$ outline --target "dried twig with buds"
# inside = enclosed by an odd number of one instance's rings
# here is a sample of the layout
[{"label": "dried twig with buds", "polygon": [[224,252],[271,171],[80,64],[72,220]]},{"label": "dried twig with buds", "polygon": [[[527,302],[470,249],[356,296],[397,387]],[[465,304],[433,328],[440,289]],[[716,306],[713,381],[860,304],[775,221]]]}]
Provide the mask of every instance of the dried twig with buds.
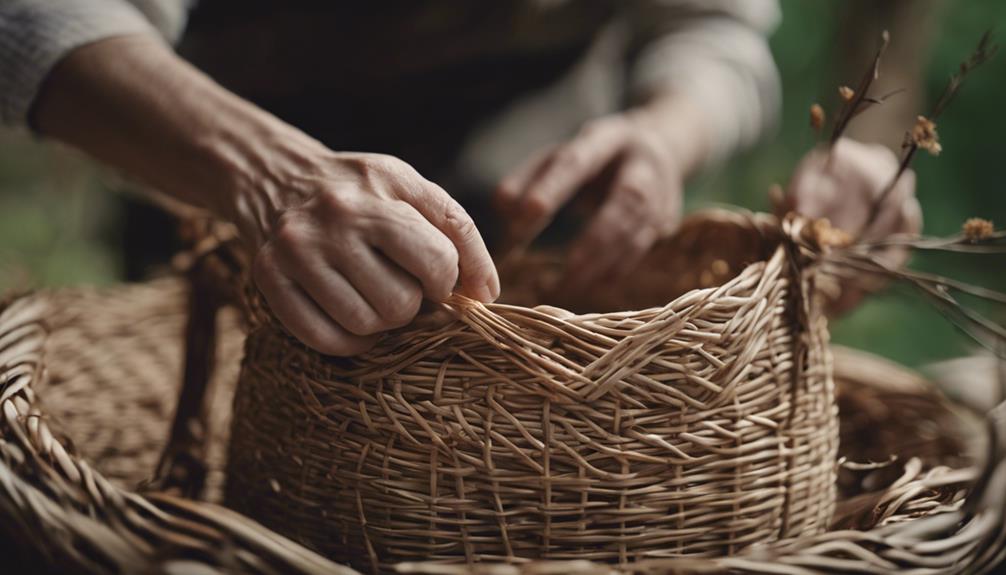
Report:
[{"label": "dried twig with buds", "polygon": [[[883,104],[888,99],[906,90],[898,89],[878,97],[869,96],[869,89],[874,81],[879,77],[880,60],[886,50],[890,40],[889,33],[885,30],[882,34],[880,44],[870,66],[866,72],[855,90],[846,85],[839,86],[838,91],[842,106],[836,118],[835,125],[830,140],[831,144],[835,143],[843,134],[851,120],[875,105]],[[818,104],[814,104],[811,109],[812,126],[816,130],[820,130],[814,121],[816,117],[820,117],[823,125],[824,111]]]},{"label": "dried twig with buds", "polygon": [[970,218],[963,223],[962,230],[965,239],[973,243],[984,240],[988,240],[993,238],[995,234],[994,226],[992,222],[986,219],[980,218]]},{"label": "dried twig with buds", "polygon": [[815,132],[820,133],[825,123],[826,117],[824,110],[819,104],[815,103],[810,108],[810,125]]},{"label": "dried twig with buds", "polygon": [[942,150],[935,123],[924,116],[919,115],[913,128],[905,134],[905,140],[903,144],[903,149],[913,145],[927,151],[932,155],[937,156]]},{"label": "dried twig with buds", "polygon": [[1006,359],[1006,327],[958,299],[959,294],[985,301],[989,305],[1006,306],[1006,293],[1001,292],[940,275],[901,267],[893,269],[872,254],[877,249],[896,247],[916,250],[986,254],[1006,254],[1006,231],[994,229],[992,222],[979,218],[972,218],[964,222],[961,233],[947,238],[920,237],[904,235],[887,237],[872,241],[855,243],[846,247],[823,252],[823,258],[834,265],[823,269],[841,277],[879,276],[904,282],[913,287],[939,311],[960,329],[982,345]]},{"label": "dried twig with buds", "polygon": [[967,60],[961,63],[958,72],[952,76],[946,88],[934,107],[929,117],[919,116],[915,124],[906,134],[903,146],[903,155],[896,174],[874,202],[866,222],[859,232],[860,236],[867,231],[879,215],[881,206],[910,165],[914,156],[919,149],[925,149],[935,156],[943,150],[938,138],[935,121],[960,90],[969,73],[992,57],[998,48],[991,40],[991,32],[987,31],[983,35],[976,49]]},{"label": "dried twig with buds", "polygon": [[844,104],[836,117],[835,124],[830,141],[832,145],[839,139],[853,117],[859,113],[861,105],[868,96],[869,89],[873,82],[879,75],[879,67],[881,58],[888,46],[890,39],[889,33],[885,30],[882,34],[881,41],[870,67],[863,76],[855,90],[843,86],[839,91]]}]

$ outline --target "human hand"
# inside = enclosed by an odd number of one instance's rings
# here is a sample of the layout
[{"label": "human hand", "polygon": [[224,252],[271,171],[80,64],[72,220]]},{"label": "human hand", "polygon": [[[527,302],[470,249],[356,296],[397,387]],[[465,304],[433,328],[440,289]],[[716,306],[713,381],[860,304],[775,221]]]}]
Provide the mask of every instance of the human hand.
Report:
[{"label": "human hand", "polygon": [[[894,154],[884,146],[841,139],[830,149],[818,148],[806,154],[797,167],[789,183],[788,198],[791,207],[803,215],[814,218],[827,218],[832,225],[863,241],[878,240],[897,234],[918,234],[922,226],[922,212],[915,194],[915,173],[909,170],[902,175],[894,187],[875,208],[874,206],[898,170],[898,161]],[[831,304],[832,311],[844,311],[854,306],[864,296],[864,290],[872,290],[880,287],[861,282],[855,285],[847,280],[841,287],[841,293]],[[905,263],[909,255],[906,249],[891,247],[876,251],[872,255],[887,266],[896,267]]]},{"label": "human hand", "polygon": [[677,224],[681,217],[683,172],[669,143],[643,115],[626,113],[609,116],[587,123],[573,139],[547,148],[536,154],[501,182],[495,198],[501,212],[509,221],[512,236],[527,242],[540,233],[552,220],[559,209],[585,188],[598,188],[604,202],[571,248],[566,262],[566,285],[583,287],[599,280],[624,276],[634,268],[654,243]]},{"label": "human hand", "polygon": [[[805,216],[816,218],[827,217],[832,225],[864,240],[877,240],[896,234],[915,234],[920,232],[922,223],[921,210],[915,194],[915,174],[910,170],[903,173],[895,186],[876,208],[876,215],[864,231],[876,203],[898,169],[898,160],[892,152],[882,145],[866,144],[847,139],[840,139],[831,149],[817,148],[806,154],[797,167],[790,181],[788,195],[794,209]],[[892,264],[902,264],[907,253],[899,251]]]},{"label": "human hand", "polygon": [[275,315],[294,336],[321,352],[333,355],[358,354],[373,345],[377,333],[406,324],[416,315],[423,297],[439,302],[451,294],[460,275],[460,293],[487,302],[498,296],[499,282],[494,265],[470,216],[443,190],[400,160],[379,154],[335,153],[299,130],[233,94],[177,56],[161,39],[144,34],[104,39],[76,49],[55,66],[38,97],[36,119],[41,133],[76,147],[175,198],[206,209],[237,226],[254,254],[253,278]]},{"label": "human hand", "polygon": [[328,152],[301,175],[286,182],[289,196],[298,200],[278,210],[273,224],[260,232],[250,231],[242,235],[259,237],[252,275],[274,314],[291,333],[316,350],[331,355],[353,355],[372,347],[379,333],[405,325],[416,316],[423,298],[441,302],[453,292],[460,273],[460,292],[486,303],[499,296],[499,281],[492,261],[471,217],[443,189],[419,175],[411,166],[393,157],[376,154]]}]

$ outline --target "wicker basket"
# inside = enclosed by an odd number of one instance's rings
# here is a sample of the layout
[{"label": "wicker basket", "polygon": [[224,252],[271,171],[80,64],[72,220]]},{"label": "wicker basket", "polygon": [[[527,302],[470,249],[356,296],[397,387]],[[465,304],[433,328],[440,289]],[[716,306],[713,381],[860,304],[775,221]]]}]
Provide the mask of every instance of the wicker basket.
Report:
[{"label": "wicker basket", "polygon": [[[710,213],[692,217],[685,231],[725,224],[751,235],[775,228],[750,244],[755,254],[769,253],[717,287],[692,290],[660,307],[640,311],[574,315],[561,309],[482,304],[459,297],[450,300],[440,318],[435,314],[383,339],[376,350],[349,360],[326,358],[297,343],[271,321],[251,331],[236,399],[226,495],[227,504],[298,541],[361,570],[386,571],[398,562],[424,559],[460,563],[546,559],[584,559],[623,565],[654,557],[731,556],[752,544],[823,533],[832,517],[836,482],[837,420],[825,320],[811,294],[814,271],[774,220]],[[690,251],[698,262],[734,249],[713,241]]]},{"label": "wicker basket", "polygon": [[[170,415],[182,371],[183,341],[188,307],[186,283],[175,279],[100,290],[76,289],[37,293],[0,303],[0,537],[5,573],[352,573],[228,509],[209,503],[136,488],[155,473],[156,456],[171,428]],[[917,377],[861,353],[835,353],[835,377],[842,414],[842,456],[853,461],[887,460],[877,454],[898,454],[900,459],[884,466],[844,466],[835,523],[827,533],[752,547],[731,557],[657,560],[636,566],[648,573],[731,572],[754,573],[874,573],[904,570],[939,573],[981,573],[999,565],[1006,550],[1002,493],[1006,492],[1006,413],[987,420],[1000,428],[984,465],[961,457],[963,441],[985,436]],[[220,317],[211,415],[205,438],[208,444],[210,485],[223,474],[221,454],[226,443],[228,410],[243,336],[232,312]],[[417,564],[401,566],[404,571],[434,573],[611,573],[611,567],[581,561],[508,566],[483,564],[470,567]],[[874,440],[867,446],[859,439],[868,433]]]}]

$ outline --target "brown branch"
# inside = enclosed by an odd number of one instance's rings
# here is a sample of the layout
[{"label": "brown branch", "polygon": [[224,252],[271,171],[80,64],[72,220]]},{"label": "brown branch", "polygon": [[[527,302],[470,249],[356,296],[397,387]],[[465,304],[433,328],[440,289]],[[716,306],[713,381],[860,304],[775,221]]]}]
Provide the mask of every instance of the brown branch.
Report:
[{"label": "brown branch", "polygon": [[[976,68],[990,59],[999,47],[991,42],[991,31],[986,31],[982,36],[976,49],[969,58],[961,63],[958,72],[952,76],[946,88],[934,107],[928,119],[931,123],[939,116],[960,90],[968,74]],[[913,131],[909,130],[906,134],[903,156],[898,169],[893,178],[873,203],[867,220],[860,230],[858,236],[862,236],[873,224],[879,215],[881,207],[909,166],[920,146],[920,142],[913,135]]]},{"label": "brown branch", "polygon": [[867,96],[864,96],[860,106],[855,110],[852,116],[854,118],[876,105],[880,105],[884,103],[892,97],[907,91],[903,88],[899,88],[881,96],[876,98]]},{"label": "brown branch", "polygon": [[960,65],[958,73],[953,75],[941,96],[938,100],[930,116],[930,120],[935,120],[944,110],[958,93],[968,74],[973,70],[990,59],[998,49],[997,45],[992,43],[992,37],[991,30],[987,30],[982,36],[976,49],[967,60],[963,61]]},{"label": "brown branch", "polygon": [[[936,274],[908,269],[888,269],[884,272],[876,271],[896,278],[922,282],[947,289],[952,289],[971,296],[995,303],[1006,304],[1006,293],[978,286]],[[867,271],[863,266],[875,268],[879,263],[871,256],[849,252],[828,257],[824,260],[852,266]]]},{"label": "brown branch", "polygon": [[870,241],[856,243],[855,248],[877,249],[894,246],[905,247],[922,250],[935,250],[958,251],[977,253],[1002,253],[1006,248],[1006,229],[992,232],[983,238],[973,239],[962,233],[947,237],[938,237],[920,236],[912,234],[898,234]]},{"label": "brown branch", "polygon": [[837,116],[830,142],[833,146],[844,132],[852,118],[856,115],[861,104],[867,96],[869,89],[873,82],[879,75],[880,60],[888,46],[890,39],[888,31],[884,30],[881,36],[881,42],[877,50],[871,65],[859,82],[852,99],[845,103]]},{"label": "brown branch", "polygon": [[[936,275],[924,274],[910,270],[891,268],[872,257],[858,254],[831,252],[824,261],[834,264],[836,270],[857,270],[861,272],[874,274],[902,282],[912,287],[940,313],[965,334],[984,347],[998,355],[1006,348],[1006,328],[956,300],[951,294],[952,289],[994,303],[1002,304],[1006,294],[967,284]],[[822,271],[829,272],[828,268],[823,266]]]}]

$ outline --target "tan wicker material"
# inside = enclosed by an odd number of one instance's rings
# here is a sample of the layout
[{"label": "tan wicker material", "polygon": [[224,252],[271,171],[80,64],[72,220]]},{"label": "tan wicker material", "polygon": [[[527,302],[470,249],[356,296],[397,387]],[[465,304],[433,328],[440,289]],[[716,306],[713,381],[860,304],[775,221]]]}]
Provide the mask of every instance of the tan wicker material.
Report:
[{"label": "tan wicker material", "polygon": [[[82,456],[100,469],[111,482],[130,489],[150,478],[166,438],[167,426],[178,398],[183,351],[181,345],[185,320],[185,283],[175,276],[145,284],[104,289],[84,288],[46,292],[46,323],[51,335],[46,341],[45,354],[60,359],[49,362],[49,378],[42,380],[36,390],[45,397],[44,409],[58,418],[65,433],[73,439]],[[210,444],[209,500],[220,501],[223,481],[222,466],[229,424],[229,406],[236,381],[244,338],[236,313],[230,308],[220,315],[219,364],[213,396],[208,399],[212,435],[220,439]],[[115,415],[115,425],[109,425],[109,414]]]},{"label": "tan wicker material", "polygon": [[561,288],[562,257],[560,253],[546,250],[528,252],[519,258],[510,258],[502,264],[501,276],[504,282],[502,296],[506,303],[527,306],[545,304],[557,306],[579,313],[592,313],[661,307],[671,300],[692,289],[718,286],[741,271],[748,264],[769,259],[781,239],[778,219],[766,214],[754,214],[737,210],[718,209],[704,211],[686,218],[673,235],[656,244],[628,278],[605,282],[587,291],[575,294]]},{"label": "tan wicker material", "polygon": [[[0,521],[0,549],[5,550],[3,573],[352,573],[233,512],[209,503],[198,503],[165,494],[142,496],[109,480],[76,450],[89,441],[72,442],[59,431],[59,423],[50,418],[35,390],[42,390],[53,399],[43,403],[61,407],[69,427],[90,434],[97,460],[108,466],[121,481],[131,483],[141,476],[149,477],[167,432],[170,414],[157,407],[158,385],[179,380],[180,370],[165,363],[166,378],[157,371],[158,357],[180,357],[181,344],[176,331],[160,329],[184,324],[184,304],[176,282],[95,292],[74,290],[21,298],[0,307]],[[123,347],[113,350],[105,341],[76,339],[82,334],[103,335]],[[49,352],[63,354],[55,358],[46,356],[47,317],[55,329]],[[126,464],[124,457],[138,456],[149,468]],[[103,394],[125,391],[125,396],[100,401]],[[151,390],[149,402],[142,396],[143,389]],[[64,388],[73,398],[60,397]],[[136,352],[126,360],[121,352]],[[49,371],[60,378],[48,381]],[[132,431],[138,438],[121,437]],[[89,369],[74,374],[74,367]]]},{"label": "tan wicker material", "polygon": [[450,317],[440,324],[431,318],[383,340],[376,350],[354,360],[333,360],[309,351],[269,324],[251,332],[236,398],[226,503],[271,527],[356,568],[381,572],[398,562],[428,559],[462,562],[578,558],[624,565],[657,556],[732,556],[750,544],[820,533],[828,526],[834,504],[837,421],[825,319],[807,296],[814,273],[778,244],[767,261],[756,262],[719,287],[692,291],[657,309],[576,316],[558,309],[480,304],[457,296],[448,303]]},{"label": "tan wicker material", "polygon": [[[34,295],[0,306],[0,548],[5,552],[2,572],[147,573],[349,573],[223,507],[161,495],[140,496],[123,488],[150,474],[156,457],[148,456],[149,472],[137,465],[114,481],[106,480],[103,467],[125,470],[124,454],[113,449],[118,437],[143,428],[149,453],[159,452],[158,426],[166,437],[169,409],[151,407],[140,392],[121,396],[110,413],[110,401],[83,400],[95,390],[167,389],[181,378],[181,366],[164,363],[158,357],[180,357],[182,343],[172,334],[184,324],[185,303],[177,280],[99,290],[73,289]],[[836,517],[862,517],[862,530],[843,529],[812,538],[791,539],[734,556],[655,565],[648,573],[732,571],[746,573],[885,573],[897,570],[946,573],[981,573],[1003,561],[1004,452],[1000,450],[985,470],[960,461],[961,446],[943,441],[941,449],[920,449],[921,465],[900,460],[890,466],[901,480],[892,485],[877,480],[873,471],[859,471],[859,492],[851,482],[837,508]],[[841,404],[867,392],[881,404],[916,406],[903,418],[903,409],[870,411],[870,418],[842,416],[842,437],[855,436],[867,425],[879,431],[870,449],[892,454],[901,453],[904,438],[927,437],[936,421],[945,431],[967,423],[919,379],[869,356],[845,351],[835,354],[835,376]],[[580,561],[572,564],[548,562],[524,565],[405,566],[430,573],[613,573],[612,567]],[[240,334],[225,330],[220,349],[239,346]],[[840,454],[863,462],[861,446],[844,444]],[[93,431],[72,441],[53,429]],[[233,385],[225,365],[215,384],[224,388]],[[213,404],[225,417],[227,390]],[[973,439],[977,434],[966,430],[950,437]],[[46,372],[62,380],[55,387],[46,381]],[[47,326],[53,330],[48,346],[43,335]],[[76,402],[60,395],[73,388]],[[77,449],[95,454],[99,459],[84,458]],[[1006,429],[1000,429],[1000,445],[1006,445]],[[158,370],[127,367],[157,364]],[[229,362],[223,351],[217,359]]]}]

